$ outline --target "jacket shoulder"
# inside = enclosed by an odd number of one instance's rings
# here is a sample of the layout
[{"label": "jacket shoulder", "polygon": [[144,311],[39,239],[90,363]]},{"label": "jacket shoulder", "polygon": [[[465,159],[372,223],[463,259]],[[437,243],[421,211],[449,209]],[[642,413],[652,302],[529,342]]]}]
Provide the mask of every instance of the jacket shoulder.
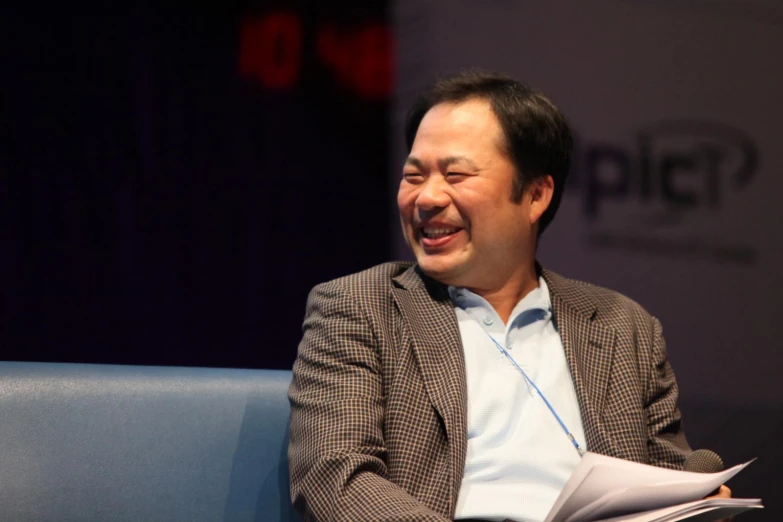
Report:
[{"label": "jacket shoulder", "polygon": [[394,278],[402,274],[413,266],[413,262],[398,261],[383,263],[362,271],[337,278],[317,285],[314,290],[338,289],[349,294],[359,301],[369,298],[388,295]]},{"label": "jacket shoulder", "polygon": [[636,322],[640,320],[644,323],[652,322],[652,316],[643,306],[633,299],[617,291],[588,282],[569,278],[548,271],[548,278],[554,283],[560,296],[568,302],[577,302],[592,307],[596,313],[596,319],[603,322],[615,322],[619,320],[632,318]]}]

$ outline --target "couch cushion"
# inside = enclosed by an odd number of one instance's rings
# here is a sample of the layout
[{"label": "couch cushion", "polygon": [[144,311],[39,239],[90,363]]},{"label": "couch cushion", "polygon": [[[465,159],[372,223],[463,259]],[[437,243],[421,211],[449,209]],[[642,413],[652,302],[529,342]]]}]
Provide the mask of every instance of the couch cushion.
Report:
[{"label": "couch cushion", "polygon": [[147,520],[186,521],[201,520],[252,521],[299,520],[290,509],[286,454],[289,407],[286,395],[291,373],[283,371],[2,362],[0,366],[0,520],[30,521],[49,520]]}]

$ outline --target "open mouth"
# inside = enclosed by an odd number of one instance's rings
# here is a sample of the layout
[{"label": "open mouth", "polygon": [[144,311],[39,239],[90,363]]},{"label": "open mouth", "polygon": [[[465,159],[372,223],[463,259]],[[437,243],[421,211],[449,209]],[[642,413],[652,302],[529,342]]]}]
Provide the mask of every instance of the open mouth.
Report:
[{"label": "open mouth", "polygon": [[451,242],[463,229],[458,227],[444,226],[441,225],[437,226],[427,226],[419,228],[420,238],[420,242],[423,247],[427,249],[435,249],[440,250],[447,247]]},{"label": "open mouth", "polygon": [[428,239],[439,239],[447,237],[457,233],[461,229],[454,227],[423,227],[421,230],[422,237]]}]

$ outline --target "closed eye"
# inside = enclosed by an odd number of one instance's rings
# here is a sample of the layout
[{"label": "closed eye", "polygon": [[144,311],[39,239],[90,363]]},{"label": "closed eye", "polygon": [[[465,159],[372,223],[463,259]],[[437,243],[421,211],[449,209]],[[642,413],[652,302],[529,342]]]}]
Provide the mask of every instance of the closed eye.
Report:
[{"label": "closed eye", "polygon": [[419,182],[423,180],[423,175],[417,172],[403,172],[403,179],[409,182],[413,182],[414,183]]}]

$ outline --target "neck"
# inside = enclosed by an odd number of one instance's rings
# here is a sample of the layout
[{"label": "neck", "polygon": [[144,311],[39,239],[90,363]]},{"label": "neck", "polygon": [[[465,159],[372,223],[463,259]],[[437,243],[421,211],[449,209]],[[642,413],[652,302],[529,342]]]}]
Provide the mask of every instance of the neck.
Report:
[{"label": "neck", "polygon": [[470,290],[488,301],[506,325],[510,316],[517,303],[529,293],[539,286],[538,279],[534,263],[530,266],[526,267],[499,284],[493,285],[487,288],[471,288]]}]

